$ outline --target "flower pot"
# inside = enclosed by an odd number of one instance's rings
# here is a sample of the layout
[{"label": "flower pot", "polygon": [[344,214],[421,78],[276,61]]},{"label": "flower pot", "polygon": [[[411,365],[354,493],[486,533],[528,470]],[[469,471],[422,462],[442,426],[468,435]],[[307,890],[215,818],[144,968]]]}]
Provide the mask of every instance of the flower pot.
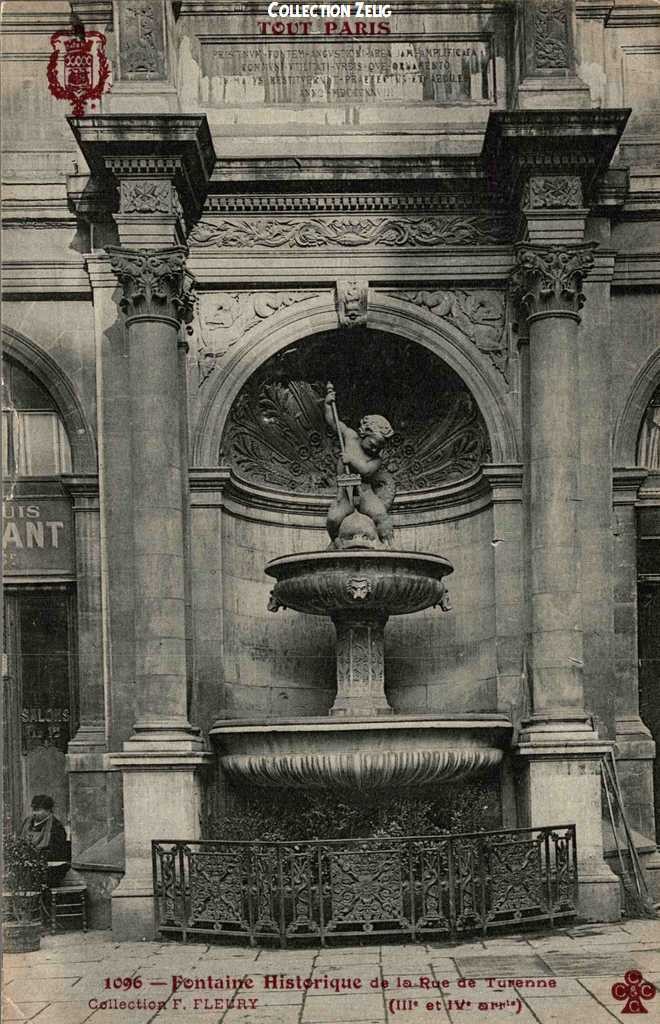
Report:
[{"label": "flower pot", "polygon": [[8,921],[3,923],[3,948],[5,953],[22,953],[35,951],[40,948],[41,930],[42,926],[40,921],[25,922],[21,921]]}]

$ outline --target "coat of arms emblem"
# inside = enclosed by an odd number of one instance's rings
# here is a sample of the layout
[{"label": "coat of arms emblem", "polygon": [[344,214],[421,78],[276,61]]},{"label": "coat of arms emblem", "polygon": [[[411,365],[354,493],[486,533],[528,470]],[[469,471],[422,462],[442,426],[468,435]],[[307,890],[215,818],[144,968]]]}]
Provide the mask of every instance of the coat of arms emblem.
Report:
[{"label": "coat of arms emblem", "polygon": [[71,102],[73,116],[79,117],[85,115],[87,102],[93,107],[107,89],[110,76],[110,65],[105,52],[106,39],[105,35],[97,31],[74,32],[65,30],[56,32],[52,35],[50,40],[53,51],[48,62],[47,75],[50,93],[57,99],[65,99]]}]

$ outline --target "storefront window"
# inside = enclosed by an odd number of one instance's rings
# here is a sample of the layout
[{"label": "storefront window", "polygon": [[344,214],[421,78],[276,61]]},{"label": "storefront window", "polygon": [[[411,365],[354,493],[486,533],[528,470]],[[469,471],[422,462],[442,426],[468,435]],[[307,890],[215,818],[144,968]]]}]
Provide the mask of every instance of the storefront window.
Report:
[{"label": "storefront window", "polygon": [[3,420],[3,472],[6,477],[47,476],[71,472],[71,454],[69,441],[64,426],[52,400],[44,388],[24,370],[9,360],[3,360],[3,383],[2,398]]},{"label": "storefront window", "polygon": [[12,485],[6,488],[2,505],[5,602],[4,607],[4,746],[3,774],[5,813],[16,825],[28,810],[33,795],[46,792],[54,798],[58,818],[68,820],[68,779],[65,764],[67,745],[76,728],[75,561],[71,502],[63,487],[59,475],[71,472],[71,449],[61,415],[48,391],[27,371],[9,359],[2,360],[3,472]]}]

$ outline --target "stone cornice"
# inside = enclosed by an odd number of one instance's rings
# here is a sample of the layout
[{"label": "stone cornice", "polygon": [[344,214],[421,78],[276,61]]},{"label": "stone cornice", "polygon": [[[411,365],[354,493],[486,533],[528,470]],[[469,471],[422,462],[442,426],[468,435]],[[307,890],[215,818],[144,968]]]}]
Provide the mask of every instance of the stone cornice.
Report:
[{"label": "stone cornice", "polygon": [[[313,494],[289,494],[242,480],[226,467],[192,467],[188,473],[192,508],[223,507],[234,515],[254,521],[281,524],[283,512],[296,526],[322,530],[332,498]],[[397,494],[393,508],[395,528],[406,527],[420,523],[428,524],[458,519],[481,512],[495,502],[517,502],[521,500],[522,466],[512,465],[488,465],[463,480],[440,487]]]},{"label": "stone cornice", "polygon": [[614,467],[613,472],[613,505],[634,505],[638,498],[639,490],[650,473],[647,469],[640,467]]},{"label": "stone cornice", "polygon": [[593,109],[491,111],[489,118],[482,154],[493,193],[501,199],[518,202],[529,177],[540,175],[570,175],[580,178],[585,199],[590,201],[598,180],[607,170],[630,113],[630,108]]},{"label": "stone cornice", "polygon": [[114,177],[169,179],[176,190],[188,227],[194,223],[200,214],[215,161],[215,152],[205,115],[162,114],[158,115],[115,115],[92,115],[82,118],[68,118],[69,124],[99,187],[104,188]]},{"label": "stone cornice", "polygon": [[463,189],[462,191],[404,192],[393,192],[389,193],[301,191],[285,193],[265,193],[242,192],[209,195],[204,208],[203,217],[262,214],[392,214],[424,214],[462,212],[487,213],[489,209],[485,188],[480,191]]}]

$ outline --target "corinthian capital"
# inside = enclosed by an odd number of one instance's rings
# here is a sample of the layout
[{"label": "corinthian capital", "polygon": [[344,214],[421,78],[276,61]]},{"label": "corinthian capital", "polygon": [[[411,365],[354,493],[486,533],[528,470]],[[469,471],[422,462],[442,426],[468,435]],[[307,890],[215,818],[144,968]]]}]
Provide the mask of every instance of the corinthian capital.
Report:
[{"label": "corinthian capital", "polygon": [[107,248],[113,270],[118,278],[123,290],[123,296],[119,303],[129,319],[134,317],[167,318],[179,321],[184,318],[187,306],[185,290],[185,261],[188,251],[183,245],[168,249],[135,251],[113,247]]},{"label": "corinthian capital", "polygon": [[551,246],[520,243],[516,248],[516,262],[512,278],[512,287],[529,316],[543,314],[576,316],[585,301],[581,289],[583,280],[593,265],[595,243],[583,243],[572,245]]}]

